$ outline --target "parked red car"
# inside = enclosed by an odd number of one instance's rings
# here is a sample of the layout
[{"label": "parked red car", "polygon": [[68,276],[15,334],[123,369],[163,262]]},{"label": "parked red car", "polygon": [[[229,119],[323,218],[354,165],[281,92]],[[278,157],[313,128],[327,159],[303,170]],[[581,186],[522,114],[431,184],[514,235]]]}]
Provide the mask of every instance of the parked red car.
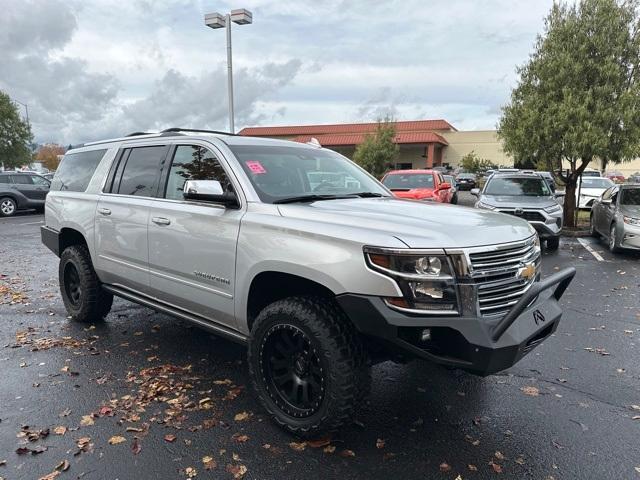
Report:
[{"label": "parked red car", "polygon": [[391,190],[396,197],[401,198],[429,201],[433,201],[441,203],[451,203],[452,198],[454,193],[450,183],[445,182],[440,172],[433,170],[397,170],[388,172],[383,178],[382,183]]},{"label": "parked red car", "polygon": [[625,179],[624,175],[620,172],[616,171],[610,171],[612,172],[607,172],[605,175],[606,178],[608,178],[616,183],[624,183]]}]

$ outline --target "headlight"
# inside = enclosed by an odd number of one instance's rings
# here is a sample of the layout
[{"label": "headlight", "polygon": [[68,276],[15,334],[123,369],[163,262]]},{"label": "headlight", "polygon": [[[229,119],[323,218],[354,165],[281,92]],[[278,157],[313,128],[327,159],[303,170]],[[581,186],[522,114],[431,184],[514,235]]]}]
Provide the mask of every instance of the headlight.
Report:
[{"label": "headlight", "polygon": [[623,216],[623,219],[624,223],[625,223],[636,226],[640,226],[640,218],[629,217],[627,216]]},{"label": "headlight", "polygon": [[403,294],[401,298],[385,298],[385,302],[393,308],[414,313],[449,314],[458,314],[458,308],[454,274],[449,257],[441,253],[433,254],[413,253],[409,251],[386,249],[365,246],[364,250],[367,263],[371,268],[393,278],[398,284]]},{"label": "headlight", "polygon": [[480,201],[479,200],[476,204],[476,208],[492,210],[494,210],[497,208],[493,206],[482,202]]},{"label": "headlight", "polygon": [[544,208],[544,210],[548,213],[557,213],[561,211],[563,209],[560,207],[561,206],[556,204],[549,207]]}]

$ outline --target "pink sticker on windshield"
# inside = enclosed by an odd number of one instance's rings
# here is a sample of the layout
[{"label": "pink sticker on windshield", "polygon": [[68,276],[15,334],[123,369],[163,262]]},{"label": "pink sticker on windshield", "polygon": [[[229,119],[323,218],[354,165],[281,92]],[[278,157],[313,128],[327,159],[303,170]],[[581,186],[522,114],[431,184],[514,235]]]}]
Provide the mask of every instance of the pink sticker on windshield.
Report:
[{"label": "pink sticker on windshield", "polygon": [[263,166],[260,161],[254,160],[248,160],[250,161],[245,161],[245,163],[249,169],[253,174],[263,174],[267,173],[265,168]]}]

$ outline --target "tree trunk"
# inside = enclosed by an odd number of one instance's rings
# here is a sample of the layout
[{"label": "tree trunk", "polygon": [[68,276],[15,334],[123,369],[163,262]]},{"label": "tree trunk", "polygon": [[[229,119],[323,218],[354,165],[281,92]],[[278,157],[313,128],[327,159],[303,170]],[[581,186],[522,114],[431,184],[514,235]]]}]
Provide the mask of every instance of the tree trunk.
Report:
[{"label": "tree trunk", "polygon": [[574,228],[576,226],[575,219],[575,211],[578,200],[576,197],[576,189],[577,183],[575,177],[574,179],[572,174],[568,179],[565,186],[564,209],[564,227]]}]

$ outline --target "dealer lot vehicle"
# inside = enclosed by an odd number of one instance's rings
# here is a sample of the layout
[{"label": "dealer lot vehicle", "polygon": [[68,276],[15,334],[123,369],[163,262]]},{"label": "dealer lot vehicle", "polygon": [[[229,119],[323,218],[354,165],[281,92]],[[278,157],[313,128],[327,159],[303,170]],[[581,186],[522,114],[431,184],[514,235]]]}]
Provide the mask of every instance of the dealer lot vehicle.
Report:
[{"label": "dealer lot vehicle", "polygon": [[0,172],[0,216],[12,216],[16,214],[18,210],[27,209],[34,209],[41,212],[44,209],[45,199],[49,191],[50,181],[43,177],[34,173],[14,172]]},{"label": "dealer lot vehicle", "polygon": [[481,209],[494,211],[516,216],[527,220],[537,231],[541,239],[545,239],[547,250],[557,250],[562,228],[563,211],[545,179],[536,173],[494,173],[487,181],[482,191],[474,189],[470,192],[479,198],[474,207]]},{"label": "dealer lot vehicle", "polygon": [[584,177],[580,180],[579,178],[575,191],[577,196],[579,194],[578,208],[583,209],[591,209],[594,202],[608,189],[614,185],[614,182],[607,178],[595,177]]},{"label": "dealer lot vehicle", "polygon": [[[249,370],[253,388],[263,407],[278,425],[302,437],[335,430],[349,421],[368,389],[370,363],[387,359],[422,358],[484,376],[512,366],[554,332],[562,315],[558,301],[576,272],[570,268],[541,279],[539,239],[533,227],[521,219],[492,212],[394,198],[382,184],[340,154],[313,145],[172,128],[159,134],[141,134],[87,145],[68,151],[57,170],[47,202],[42,240],[59,258],[60,291],[71,320],[90,322],[106,317],[115,295],[192,322],[212,332],[247,345]],[[315,172],[338,174],[350,182],[335,182],[310,184]]]},{"label": "dealer lot vehicle", "polygon": [[457,204],[458,202],[458,190],[457,183],[455,179],[452,175],[443,175],[444,180],[451,185],[451,192],[450,201],[449,203],[453,204]]},{"label": "dealer lot vehicle", "polygon": [[630,185],[626,184],[613,186],[606,190],[600,198],[594,202],[591,212],[590,221],[590,229],[593,236],[602,236],[607,239],[609,250],[614,253],[622,249],[640,249],[640,185]]},{"label": "dealer lot vehicle", "polygon": [[444,180],[442,173],[436,170],[419,170],[397,170],[388,172],[383,178],[382,182],[396,197],[401,198],[426,201],[433,201],[441,203],[450,203],[453,193],[451,190],[451,185]]},{"label": "dealer lot vehicle", "polygon": [[470,190],[477,187],[477,178],[475,174],[469,173],[461,173],[457,175],[456,180],[458,186],[458,190],[462,191],[466,190]]}]

